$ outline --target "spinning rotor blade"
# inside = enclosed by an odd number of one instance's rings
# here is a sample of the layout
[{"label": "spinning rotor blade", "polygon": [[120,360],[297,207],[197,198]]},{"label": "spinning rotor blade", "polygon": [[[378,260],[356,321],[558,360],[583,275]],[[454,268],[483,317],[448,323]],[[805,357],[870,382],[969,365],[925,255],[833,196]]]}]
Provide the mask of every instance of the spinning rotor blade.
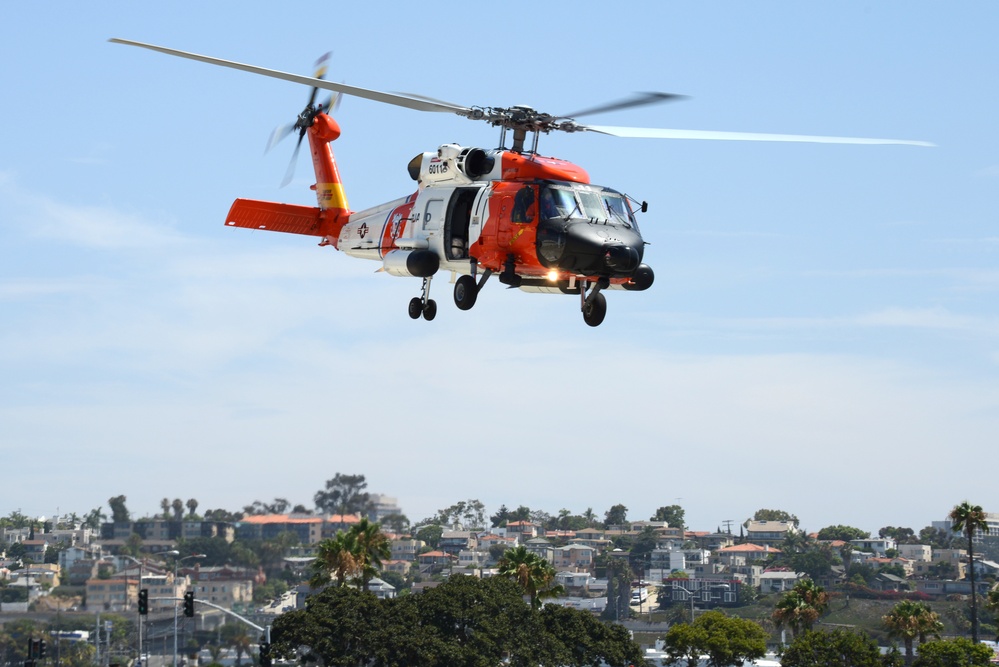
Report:
[{"label": "spinning rotor blade", "polygon": [[296,168],[297,159],[302,143],[304,136],[304,131],[300,133],[300,134],[284,177],[280,185],[282,188],[288,185],[291,181],[294,175]]},{"label": "spinning rotor blade", "polygon": [[686,95],[658,92],[648,92],[644,93],[636,93],[632,97],[594,107],[568,114],[561,115],[560,118],[576,118],[588,115],[593,115],[611,111],[667,102],[677,101],[688,99]]},{"label": "spinning rotor blade", "polygon": [[268,141],[265,149],[265,153],[270,151],[275,146],[296,130],[296,123],[292,123],[276,128],[274,131]]},{"label": "spinning rotor blade", "polygon": [[586,125],[577,125],[578,130],[591,131],[616,137],[633,138],[684,139],[738,141],[791,142],[801,142],[835,144],[902,145],[933,147],[935,144],[923,141],[867,138],[757,133],[650,128]]},{"label": "spinning rotor blade", "polygon": [[171,55],[284,80],[411,109],[430,112],[449,112],[465,116],[473,113],[470,108],[448,103],[377,91],[344,84],[325,81],[317,78],[299,75],[168,48],[124,39],[112,38],[109,42],[135,46]]}]

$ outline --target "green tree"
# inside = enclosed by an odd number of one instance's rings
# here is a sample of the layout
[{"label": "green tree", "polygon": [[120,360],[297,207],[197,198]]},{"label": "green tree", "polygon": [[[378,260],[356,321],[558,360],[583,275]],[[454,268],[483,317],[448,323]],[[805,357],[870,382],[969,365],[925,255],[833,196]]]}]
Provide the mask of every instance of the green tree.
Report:
[{"label": "green tree", "polygon": [[371,505],[370,494],[363,490],[368,486],[364,475],[347,475],[338,473],[331,479],[326,481],[324,489],[317,492],[314,497],[314,502],[319,510],[326,513],[344,515],[351,514],[366,515],[370,509]]},{"label": "green tree", "polygon": [[612,506],[605,514],[604,527],[608,528],[612,526],[623,525],[627,522],[627,514],[628,508],[622,504],[618,504]]},{"label": "green tree", "polygon": [[379,524],[370,522],[366,517],[349,529],[348,533],[352,534],[355,547],[355,559],[360,570],[359,574],[363,588],[367,589],[369,581],[376,576],[382,568],[383,562],[391,557],[391,544],[389,539],[381,530]]},{"label": "green tree", "polygon": [[889,637],[902,640],[904,645],[906,665],[911,665],[914,657],[913,644],[917,638],[922,645],[928,635],[932,634],[938,637],[943,625],[937,613],[933,612],[927,603],[910,600],[903,600],[894,606],[891,611],[882,618],[882,622],[888,632]]},{"label": "green tree", "polygon": [[90,512],[88,512],[83,521],[84,525],[96,531],[100,529],[102,522],[107,519],[107,515],[103,513],[102,509],[100,507],[92,509]]},{"label": "green tree", "polygon": [[810,543],[805,548],[798,552],[791,552],[780,560],[796,572],[807,574],[811,579],[815,580],[830,573],[835,559],[833,549],[827,544]]},{"label": "green tree", "polygon": [[638,647],[630,638],[627,630],[622,625],[604,623],[588,612],[555,605],[546,605],[540,612],[541,622],[548,635],[557,638],[559,642],[554,642],[557,660],[550,663],[570,667],[589,667],[595,665],[639,665],[644,663],[644,657]]},{"label": "green tree", "polygon": [[120,495],[109,499],[108,503],[112,513],[112,522],[117,523],[126,523],[130,521],[130,514],[126,506],[126,496]]},{"label": "green tree", "polygon": [[794,638],[802,630],[806,631],[811,630],[813,624],[825,611],[828,607],[828,595],[823,588],[810,580],[804,579],[796,583],[792,590],[786,593],[777,603],[771,617],[778,628],[789,627]]},{"label": "green tree", "polygon": [[443,527],[436,524],[431,524],[420,529],[415,535],[416,539],[423,541],[429,546],[436,549],[440,542],[443,531]]},{"label": "green tree", "polygon": [[728,665],[741,665],[745,662],[765,656],[768,633],[753,621],[728,616],[719,611],[706,611],[691,624],[681,624],[672,626],[664,637],[664,645],[672,663],[687,658],[689,667],[697,667],[699,655],[708,655],[708,664],[714,667],[724,667]]},{"label": "green tree", "polygon": [[234,649],[236,653],[236,666],[241,665],[243,655],[249,655],[250,647],[255,643],[253,637],[251,637],[242,623],[227,623],[220,628],[221,642],[223,646]]},{"label": "green tree", "polygon": [[408,532],[410,527],[410,521],[404,514],[398,513],[394,513],[383,517],[380,523],[388,530],[394,533],[400,534],[404,534]]},{"label": "green tree", "polygon": [[885,526],[879,530],[878,535],[882,538],[889,538],[894,539],[898,544],[918,543],[915,533],[913,529],[905,527]]},{"label": "green tree", "polygon": [[897,667],[899,661],[895,654],[881,655],[877,642],[868,635],[837,629],[829,632],[821,631],[807,631],[798,636],[782,650],[780,659],[782,667]]},{"label": "green tree", "polygon": [[528,551],[525,546],[521,545],[504,551],[497,565],[499,575],[515,581],[530,600],[531,607],[535,609],[540,608],[541,600],[559,596],[563,591],[562,586],[555,584],[556,571],[550,563],[538,555]]},{"label": "green tree", "polygon": [[978,644],[977,593],[975,583],[975,572],[974,563],[973,540],[976,531],[987,531],[988,527],[985,513],[980,505],[971,505],[967,500],[954,507],[949,516],[952,522],[952,531],[957,532],[963,532],[967,540],[969,559],[969,574],[971,587],[972,635],[972,641]]},{"label": "green tree", "polygon": [[165,520],[169,520],[171,515],[170,509],[171,505],[170,499],[165,497],[160,501],[160,505],[162,513],[162,518]]},{"label": "green tree", "polygon": [[848,542],[854,539],[864,539],[869,537],[870,533],[859,528],[843,525],[835,525],[825,527],[818,531],[816,539],[825,541],[838,540]]},{"label": "green tree", "polygon": [[334,537],[321,541],[316,550],[316,559],[311,563],[312,575],[308,584],[314,589],[320,589],[333,582],[338,587],[343,587],[349,578],[357,576],[362,572],[363,566],[359,561],[355,536],[347,532],[339,532]]},{"label": "green tree", "polygon": [[191,498],[186,501],[186,506],[188,510],[188,516],[192,518],[196,517],[196,510],[199,504],[197,500],[193,498]]},{"label": "green tree", "polygon": [[957,639],[928,641],[920,645],[919,654],[913,663],[913,667],[989,667],[993,652],[988,646],[970,641],[966,638],[955,638]]},{"label": "green tree", "polygon": [[683,529],[685,528],[685,514],[684,510],[680,505],[674,504],[675,505],[663,506],[658,508],[655,513],[650,519],[650,521],[662,521],[666,522],[668,526]]},{"label": "green tree", "polygon": [[490,515],[491,527],[497,527],[505,526],[509,519],[509,511],[505,504],[501,505],[496,514]]}]

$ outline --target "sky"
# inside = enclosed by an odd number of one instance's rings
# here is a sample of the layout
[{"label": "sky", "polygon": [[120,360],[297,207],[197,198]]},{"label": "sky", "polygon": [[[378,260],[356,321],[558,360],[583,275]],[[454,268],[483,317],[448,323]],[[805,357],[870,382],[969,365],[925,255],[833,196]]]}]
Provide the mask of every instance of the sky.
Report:
[{"label": "sky", "polygon": [[[152,515],[163,497],[196,498],[201,511],[281,498],[306,505],[336,473],[365,475],[369,491],[393,496],[414,522],[461,500],[578,513],[624,504],[631,519],[648,519],[659,506],[681,504],[691,528],[709,531],[768,507],[794,513],[808,531],[843,523],[875,532],[884,525],[927,527],[964,499],[999,513],[995,468],[999,415],[999,71],[999,5],[990,2],[688,3],[513,2],[503,3],[326,3],[198,2],[14,3],[3,8],[0,35],[4,96],[0,122],[0,515],[86,512],[124,494],[133,516]],[[447,275],[432,284],[440,312],[434,321],[410,320],[405,310],[421,282],[377,273],[378,263],[346,257],[308,237],[226,228],[223,218],[237,196],[313,206],[311,166],[302,154],[292,184],[280,189],[292,143],[263,152],[272,129],[294,120],[310,93],[301,86],[107,42],[115,36],[309,75],[318,56],[332,51],[329,78],[358,86],[484,106],[526,104],[557,115],[646,91],[679,92],[689,100],[593,116],[593,124],[910,139],[934,142],[937,148],[629,139],[586,134],[542,136],[540,151],[579,163],[594,181],[650,202],[640,221],[656,281],[647,292],[610,292],[606,321],[596,329],[582,323],[576,298],[523,293],[491,281],[467,313],[454,307]],[[499,133],[485,124],[347,97],[336,114],[344,135],[333,145],[351,207],[357,211],[413,192],[405,166],[414,155],[449,142],[492,148]]]}]

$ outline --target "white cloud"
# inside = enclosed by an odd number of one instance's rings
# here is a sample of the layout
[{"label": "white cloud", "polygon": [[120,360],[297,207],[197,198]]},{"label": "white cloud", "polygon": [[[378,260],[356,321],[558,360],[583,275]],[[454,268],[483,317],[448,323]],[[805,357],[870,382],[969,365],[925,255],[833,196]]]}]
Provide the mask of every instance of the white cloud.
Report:
[{"label": "white cloud", "polygon": [[11,231],[18,231],[23,234],[60,243],[90,248],[115,249],[154,247],[183,243],[187,240],[167,222],[154,222],[136,214],[126,213],[111,207],[75,204],[60,201],[22,189],[8,171],[0,181],[0,197],[8,211],[4,221]]}]

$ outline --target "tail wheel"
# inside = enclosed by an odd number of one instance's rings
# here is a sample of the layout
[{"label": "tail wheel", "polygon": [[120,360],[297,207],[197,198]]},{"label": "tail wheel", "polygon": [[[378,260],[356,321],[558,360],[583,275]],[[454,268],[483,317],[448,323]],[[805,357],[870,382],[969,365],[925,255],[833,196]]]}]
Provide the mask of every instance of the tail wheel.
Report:
[{"label": "tail wheel", "polygon": [[591,327],[595,327],[601,324],[606,314],[607,305],[605,296],[598,291],[585,301],[582,308],[584,322]]},{"label": "tail wheel", "polygon": [[418,297],[414,297],[409,303],[408,310],[409,316],[413,319],[418,319],[423,312],[423,306],[422,299]]},{"label": "tail wheel", "polygon": [[423,308],[422,314],[425,320],[430,321],[434,319],[437,313],[437,304],[433,299],[429,299]]},{"label": "tail wheel", "polygon": [[475,278],[470,275],[462,275],[457,280],[454,287],[454,301],[456,306],[461,310],[469,310],[475,305],[478,292],[478,288]]}]

